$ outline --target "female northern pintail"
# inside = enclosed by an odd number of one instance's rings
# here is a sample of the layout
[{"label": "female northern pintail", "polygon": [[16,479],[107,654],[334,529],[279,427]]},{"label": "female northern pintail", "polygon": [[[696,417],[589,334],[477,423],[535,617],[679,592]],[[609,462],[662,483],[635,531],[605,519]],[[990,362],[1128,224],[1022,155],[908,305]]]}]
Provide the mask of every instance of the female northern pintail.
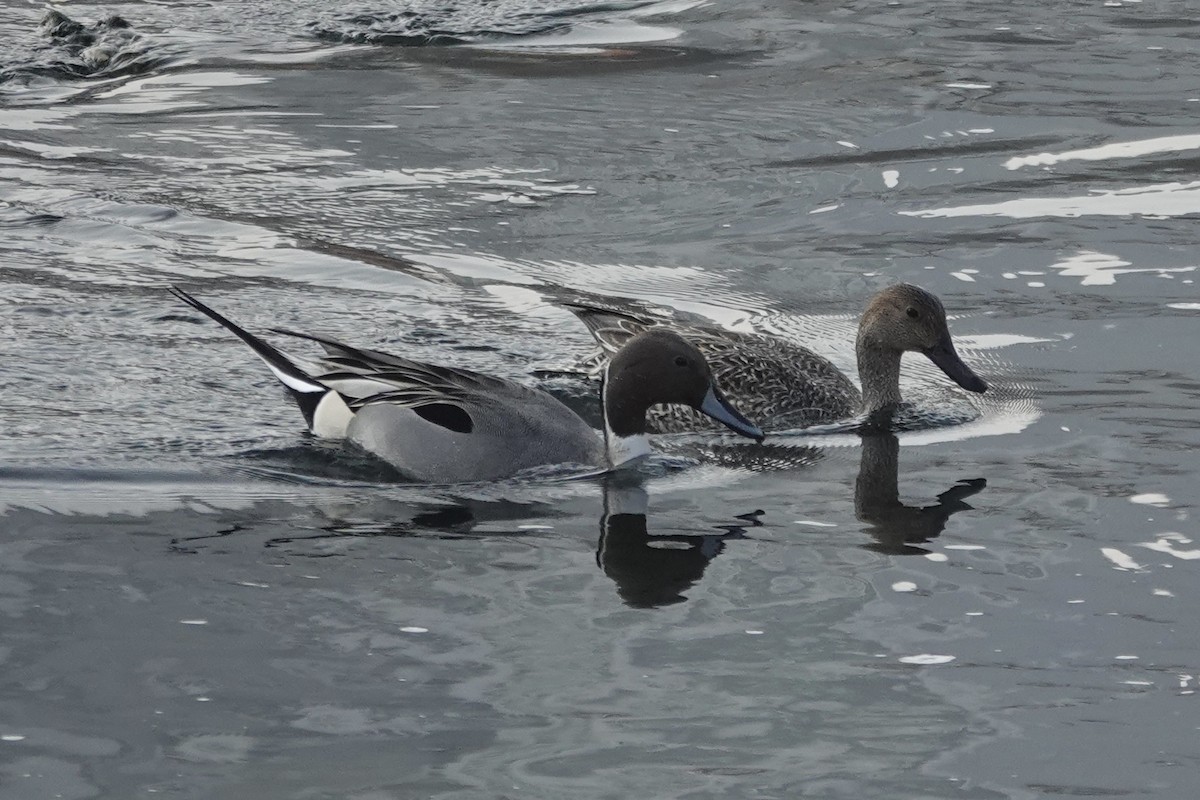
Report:
[{"label": "female northern pintail", "polygon": [[[936,296],[918,287],[902,283],[880,291],[871,299],[861,318],[856,342],[857,362],[862,392],[831,362],[804,347],[776,337],[734,332],[714,327],[698,326],[625,309],[577,302],[563,302],[586,325],[602,349],[602,357],[610,357],[632,337],[665,325],[677,331],[704,353],[717,380],[735,404],[757,419],[770,421],[771,429],[810,426],[889,410],[902,403],[899,382],[901,355],[907,351],[921,352],[961,387],[972,392],[984,392],[988,386],[958,357],[948,329],[944,308]],[[652,429],[663,432],[693,430],[705,423],[686,409],[670,408],[651,414]]]},{"label": "female northern pintail", "polygon": [[611,359],[601,391],[605,429],[602,437],[566,406],[546,393],[516,383],[463,369],[428,364],[372,350],[355,348],[324,337],[274,329],[280,333],[319,343],[327,353],[317,370],[305,370],[271,346],[178,288],[170,289],[176,297],[224,326],[250,346],[294,397],[311,431],[319,437],[349,440],[390,463],[409,479],[439,483],[496,480],[532,467],[564,463],[587,464],[611,470],[649,453],[646,412],[655,403],[684,403],[740,434],[761,441],[764,435],[724,398],[702,353],[678,335],[661,328],[630,337]]}]

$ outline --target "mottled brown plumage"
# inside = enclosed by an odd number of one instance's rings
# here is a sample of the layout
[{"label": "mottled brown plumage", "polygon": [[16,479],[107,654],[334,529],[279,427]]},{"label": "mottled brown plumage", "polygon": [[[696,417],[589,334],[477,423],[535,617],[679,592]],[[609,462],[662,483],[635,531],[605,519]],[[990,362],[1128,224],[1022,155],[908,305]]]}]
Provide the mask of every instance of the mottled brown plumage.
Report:
[{"label": "mottled brown plumage", "polygon": [[[657,327],[666,327],[681,334],[704,354],[717,381],[733,404],[775,430],[825,424],[890,408],[900,403],[899,374],[901,354],[906,351],[923,352],[950,377],[969,391],[983,392],[987,386],[958,358],[951,341],[942,304],[934,295],[918,287],[902,284],[886,288],[874,296],[863,313],[856,344],[857,358],[863,393],[833,363],[798,344],[773,336],[735,332],[711,326],[693,324],[613,305],[574,301],[562,303],[586,325],[602,350],[587,363],[597,368],[635,334]],[[652,409],[648,419],[655,433],[713,429],[711,422],[690,409],[674,406]]]}]

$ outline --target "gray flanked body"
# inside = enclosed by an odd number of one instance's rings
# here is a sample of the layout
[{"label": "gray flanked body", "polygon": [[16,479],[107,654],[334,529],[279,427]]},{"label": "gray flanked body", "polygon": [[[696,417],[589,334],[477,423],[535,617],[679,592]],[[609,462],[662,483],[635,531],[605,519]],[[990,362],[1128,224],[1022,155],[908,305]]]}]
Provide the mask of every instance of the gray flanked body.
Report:
[{"label": "gray flanked body", "polygon": [[495,480],[539,465],[567,463],[593,466],[603,464],[605,453],[602,438],[576,414],[551,396],[514,384],[508,384],[485,395],[461,394],[456,401],[472,421],[472,429],[466,433],[429,420],[412,408],[392,402],[367,402],[357,410],[347,427],[346,438],[387,461],[408,477],[435,483]]},{"label": "gray flanked body", "polygon": [[[779,430],[828,423],[892,408],[902,402],[899,384],[900,358],[905,351],[923,352],[961,387],[974,392],[986,391],[986,385],[956,354],[940,300],[920,287],[902,284],[884,289],[873,297],[860,320],[856,352],[862,392],[833,363],[798,344],[771,336],[735,332],[713,327],[689,324],[615,306],[572,302],[563,304],[585,324],[601,348],[600,356],[589,363],[601,364],[631,338],[648,330],[668,326],[692,342],[704,355],[732,403],[755,419],[767,420],[771,429]],[[685,408],[674,406],[650,411],[651,431],[675,432],[711,428],[709,421]]]},{"label": "gray flanked body", "polygon": [[649,453],[646,413],[656,403],[682,403],[699,410],[742,435],[760,440],[764,435],[724,399],[701,352],[677,334],[657,329],[631,338],[611,359],[601,393],[605,428],[602,437],[566,406],[545,392],[473,371],[425,363],[376,351],[346,345],[329,338],[276,329],[279,333],[320,343],[326,357],[317,366],[304,369],[270,345],[181,290],[172,288],[174,296],[223,325],[250,346],[294,397],[314,435],[351,441],[390,463],[409,479],[438,483],[485,481],[508,477],[535,466],[562,464],[587,465],[605,470],[620,467]]}]

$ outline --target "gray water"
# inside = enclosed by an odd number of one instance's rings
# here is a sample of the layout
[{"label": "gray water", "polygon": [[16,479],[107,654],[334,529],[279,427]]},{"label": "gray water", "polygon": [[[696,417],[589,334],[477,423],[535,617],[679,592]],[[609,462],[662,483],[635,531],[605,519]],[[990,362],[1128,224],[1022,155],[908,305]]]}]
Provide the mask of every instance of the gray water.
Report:
[{"label": "gray water", "polygon": [[[144,3],[62,6],[85,30],[40,31],[41,7],[0,0],[0,377],[0,501],[0,798],[40,798],[1028,798],[1047,797],[1197,797],[1197,463],[1197,216],[1200,212],[1200,19],[1189,2],[678,2]],[[968,410],[952,423],[880,437],[819,433],[774,437],[765,449],[727,439],[672,451],[620,481],[512,481],[495,486],[425,487],[402,484],[375,462],[306,437],[299,414],[244,345],[173,301],[164,288],[176,282],[254,330],[281,325],[530,381],[589,352],[585,329],[551,301],[565,291],[634,298],[738,328],[789,335],[851,370],[854,318],[872,292],[896,281],[916,282],[942,297],[964,355],[994,390],[968,398],[918,358],[905,363],[905,391],[919,406]]]}]

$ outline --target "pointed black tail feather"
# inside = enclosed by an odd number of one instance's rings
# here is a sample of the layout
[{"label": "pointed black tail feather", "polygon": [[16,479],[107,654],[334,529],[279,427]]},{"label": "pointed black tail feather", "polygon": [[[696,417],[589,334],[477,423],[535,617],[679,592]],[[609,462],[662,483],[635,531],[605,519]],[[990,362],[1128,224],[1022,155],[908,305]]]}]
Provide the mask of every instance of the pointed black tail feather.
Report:
[{"label": "pointed black tail feather", "polygon": [[325,336],[297,332],[289,329],[276,327],[269,329],[273,332],[318,343],[325,349],[328,355],[335,357],[340,356],[352,358],[367,362],[378,362],[382,364],[400,367],[405,367],[416,363],[409,359],[382,352],[377,350],[355,347]]},{"label": "pointed black tail feather", "polygon": [[176,286],[168,288],[175,297],[212,319],[233,333],[251,348],[267,365],[275,376],[289,391],[297,403],[311,431],[316,410],[321,401],[332,389],[310,376],[285,356],[281,352]]}]

